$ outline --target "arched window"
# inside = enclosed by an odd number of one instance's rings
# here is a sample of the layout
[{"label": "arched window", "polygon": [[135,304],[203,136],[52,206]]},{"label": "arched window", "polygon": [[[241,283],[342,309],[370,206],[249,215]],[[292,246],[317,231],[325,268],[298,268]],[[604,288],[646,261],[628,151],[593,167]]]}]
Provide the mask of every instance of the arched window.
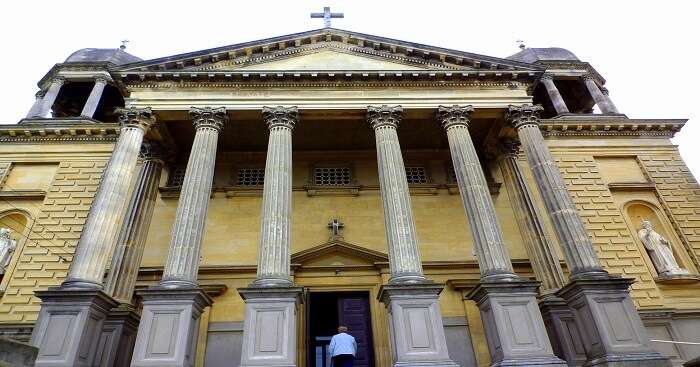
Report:
[{"label": "arched window", "polygon": [[694,265],[688,254],[685,250],[681,241],[674,230],[667,216],[655,205],[649,202],[641,200],[633,200],[626,203],[623,208],[623,212],[637,244],[644,255],[645,260],[654,275],[660,275],[649,252],[646,248],[639,234],[643,226],[643,221],[648,221],[652,229],[668,241],[674,258],[680,268],[686,269],[693,274],[697,274],[697,270]]},{"label": "arched window", "polygon": [[20,255],[25,244],[25,240],[28,236],[32,221],[30,213],[17,209],[0,212],[0,228],[10,229],[10,238],[14,243],[14,249],[7,256],[0,265],[3,267],[0,271],[0,294],[4,293],[11,276],[15,270]]}]

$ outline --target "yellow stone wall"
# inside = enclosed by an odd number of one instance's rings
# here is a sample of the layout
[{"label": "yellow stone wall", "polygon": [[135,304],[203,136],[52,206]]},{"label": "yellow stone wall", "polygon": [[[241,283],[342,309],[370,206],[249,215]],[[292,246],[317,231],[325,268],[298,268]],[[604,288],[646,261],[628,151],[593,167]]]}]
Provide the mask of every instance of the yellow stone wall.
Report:
[{"label": "yellow stone wall", "polygon": [[[24,232],[18,236],[18,246],[7,272],[0,286],[4,292],[0,301],[0,322],[11,323],[36,321],[41,301],[32,295],[34,291],[58,285],[65,278],[74,250],[104,169],[112,150],[113,143],[95,144],[74,143],[56,144],[0,144],[0,167],[9,168],[9,174],[4,174],[0,195],[0,222],[17,225],[18,219],[3,219],[7,214],[21,212],[27,219]],[[22,198],[21,191],[30,189],[46,191],[43,198]],[[22,167],[15,178],[11,165]]]}]

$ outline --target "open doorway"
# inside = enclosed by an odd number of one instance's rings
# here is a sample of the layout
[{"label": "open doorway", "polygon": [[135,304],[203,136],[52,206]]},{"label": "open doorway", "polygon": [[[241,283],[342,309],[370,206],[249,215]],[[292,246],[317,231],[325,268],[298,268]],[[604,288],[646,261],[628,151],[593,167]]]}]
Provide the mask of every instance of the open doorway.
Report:
[{"label": "open doorway", "polygon": [[348,333],[354,337],[358,344],[358,350],[354,364],[355,367],[374,367],[374,362],[369,297],[369,292],[311,292],[309,296],[308,311],[308,359],[310,367],[330,367],[330,359],[327,349],[332,336],[337,333],[337,326],[342,325],[348,327]]}]

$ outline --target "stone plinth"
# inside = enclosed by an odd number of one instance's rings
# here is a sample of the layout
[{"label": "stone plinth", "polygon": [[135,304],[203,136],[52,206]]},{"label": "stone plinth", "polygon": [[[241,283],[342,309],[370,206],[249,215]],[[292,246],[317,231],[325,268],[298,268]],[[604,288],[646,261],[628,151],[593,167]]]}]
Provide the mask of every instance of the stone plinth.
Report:
[{"label": "stone plinth", "polygon": [[38,348],[21,342],[0,337],[0,366],[15,367],[33,367],[38,353]]},{"label": "stone plinth", "polygon": [[439,309],[439,295],[444,288],[443,284],[427,283],[417,284],[383,285],[380,290],[378,298],[387,308],[389,315],[389,324],[394,367],[423,366],[442,366],[457,367],[456,363],[449,358],[442,320]]},{"label": "stone plinth", "polygon": [[97,352],[102,329],[109,311],[118,304],[101,290],[93,289],[67,288],[60,287],[34,293],[42,300],[42,307],[32,337],[31,343],[40,349],[34,366],[41,367],[47,366],[56,367],[92,367],[97,365]]},{"label": "stone plinth", "polygon": [[297,306],[301,301],[302,287],[249,287],[237,289],[246,304],[246,310],[240,366],[261,366],[292,367],[296,366],[296,341],[297,331],[296,326]]},{"label": "stone plinth", "polygon": [[99,367],[129,367],[134,347],[139,324],[140,316],[132,306],[127,304],[121,304],[110,311],[104,323],[100,340],[97,359]]},{"label": "stone plinth", "polygon": [[570,307],[574,315],[576,324],[583,338],[587,356],[587,361],[583,366],[613,366],[617,367],[630,366],[671,366],[671,362],[649,346],[649,340],[645,329],[629,294],[629,288],[634,280],[630,278],[606,277],[608,278],[574,279],[555,294],[564,299]]},{"label": "stone plinth", "polygon": [[514,280],[508,281],[480,282],[466,297],[476,302],[479,308],[483,322],[492,362],[491,366],[567,366],[566,362],[554,356],[543,322],[538,306],[536,298],[539,282],[526,280]]},{"label": "stone plinth", "polygon": [[183,287],[167,288],[158,286],[138,292],[143,298],[143,309],[137,337],[131,363],[131,367],[193,367],[195,362],[200,320],[200,316],[204,309],[212,304],[211,298],[199,287]]},{"label": "stone plinth", "polygon": [[555,355],[567,361],[570,366],[580,366],[585,362],[586,358],[585,349],[583,345],[583,340],[577,327],[571,310],[564,300],[552,294],[549,294],[539,297],[539,306]]}]

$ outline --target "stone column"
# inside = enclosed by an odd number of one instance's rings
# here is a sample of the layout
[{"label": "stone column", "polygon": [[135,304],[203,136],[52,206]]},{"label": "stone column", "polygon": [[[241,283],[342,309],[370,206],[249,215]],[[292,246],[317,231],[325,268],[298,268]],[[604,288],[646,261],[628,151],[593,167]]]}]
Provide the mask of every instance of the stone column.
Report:
[{"label": "stone column", "polygon": [[388,246],[391,277],[388,284],[381,287],[378,298],[386,307],[390,317],[389,324],[394,366],[457,366],[449,357],[438,302],[443,285],[429,282],[423,274],[405,170],[397,133],[397,129],[402,113],[402,106],[382,106],[368,106],[367,118],[375,133],[377,153],[378,170]]},{"label": "stone column", "polygon": [[43,100],[45,93],[44,91],[38,91],[35,95],[35,101],[28,113],[27,112],[26,118],[32,118],[37,117],[40,115],[40,111],[43,103]]},{"label": "stone column", "polygon": [[181,286],[196,286],[200,257],[201,245],[211,192],[214,173],[218,136],[227,121],[225,108],[192,108],[190,111],[196,131],[179,198],[175,221],[172,228],[172,236],[161,285],[170,287]]},{"label": "stone column", "polygon": [[296,107],[264,107],[262,111],[263,118],[269,129],[269,133],[261,214],[262,218],[257,273],[257,278],[253,285],[258,286],[291,286],[290,277],[291,221],[292,169],[292,132],[298,120],[298,112]]},{"label": "stone column", "polygon": [[92,118],[98,106],[102,96],[104,89],[108,82],[106,78],[102,77],[96,77],[94,85],[81,113],[81,116]]},{"label": "stone column", "polygon": [[[37,296],[42,299],[42,307],[32,337],[32,343],[40,348],[36,366],[95,366],[99,340],[95,336],[102,328],[108,313],[118,303],[102,291],[102,281],[108,260],[114,250],[117,235],[125,213],[128,192],[137,161],[139,149],[146,131],[155,121],[149,108],[119,109],[122,128],[111,159],[103,174],[102,180],[81,235],[67,278],[59,288],[36,292]],[[58,345],[57,340],[66,341]]]},{"label": "stone column", "polygon": [[105,342],[99,349],[97,360],[101,361],[100,367],[129,367],[140,318],[135,308],[131,303],[141,261],[157,195],[157,190],[163,164],[162,159],[162,151],[154,142],[146,142],[142,145],[141,152],[143,162],[132,193],[124,223],[121,229],[117,242],[117,247],[113,256],[109,274],[105,286],[106,293],[112,296],[120,304],[110,311],[103,327],[101,340]]},{"label": "stone column", "polygon": [[62,77],[55,77],[52,81],[42,100],[41,106],[38,110],[36,115],[31,117],[47,117],[59,93],[61,88],[64,84],[66,80]]},{"label": "stone column", "polygon": [[573,314],[563,299],[554,295],[566,282],[558,257],[555,251],[555,245],[545,231],[545,219],[537,206],[536,201],[518,162],[519,142],[508,140],[503,143],[503,158],[500,163],[504,181],[522,238],[536,277],[541,283],[539,301],[539,305],[552,346],[556,355],[565,360],[571,365],[581,365],[585,360],[585,352],[582,347],[582,340],[574,321]]},{"label": "stone column", "polygon": [[601,87],[601,91],[607,100],[609,105],[614,113],[619,113],[619,111],[616,106],[611,99],[609,95],[609,90],[605,87]]},{"label": "stone column", "polygon": [[544,74],[540,80],[545,87],[552,103],[558,115],[569,113],[569,111],[553,80],[553,76],[549,74]]},{"label": "stone column", "polygon": [[[197,280],[202,240],[211,192],[215,166],[218,136],[227,121],[225,108],[200,108],[192,107],[190,111],[196,131],[187,166],[172,230],[171,241],[163,276],[158,285],[137,293],[143,297],[143,310],[131,363],[131,367],[148,367],[165,365],[176,367],[192,367],[195,360],[200,316],[204,309],[211,305],[212,301],[198,285]],[[163,344],[162,340],[168,340],[167,344]]]},{"label": "stone column", "polygon": [[389,254],[391,278],[388,283],[393,284],[424,282],[426,279],[423,273],[416,235],[416,231],[404,165],[397,133],[397,127],[401,120],[402,106],[384,106],[368,106],[368,120],[375,133],[379,178]]},{"label": "stone column", "polygon": [[145,133],[154,122],[154,118],[149,108],[129,108],[116,110],[121,113],[120,120],[122,125],[119,138],[115,146],[113,154],[103,174],[100,186],[93,202],[86,222],[83,228],[76,252],[66,279],[63,283],[63,287],[76,287],[98,289],[103,289],[103,279],[106,266],[116,246],[116,241],[127,207],[129,190],[132,178],[136,172],[136,166],[141,145]]},{"label": "stone column", "polygon": [[552,221],[555,232],[563,249],[570,271],[570,283],[555,293],[567,302],[574,314],[576,324],[584,341],[588,365],[623,366],[670,366],[670,361],[650,348],[646,331],[629,295],[629,287],[634,279],[612,277],[602,268],[581,218],[566,187],[564,180],[546,144],[539,128],[539,117],[542,107],[528,105],[516,106],[510,105],[506,113],[506,121],[516,129],[543,200]]},{"label": "stone column", "polygon": [[522,279],[514,274],[506,249],[502,233],[488,188],[487,183],[469,132],[469,125],[473,106],[438,106],[437,118],[439,123],[445,128],[463,205],[472,232],[481,274],[480,284],[466,296],[475,301],[480,309],[493,365],[566,366],[565,362],[555,357],[547,335],[543,320],[537,307],[536,299],[538,283]]},{"label": "stone column", "polygon": [[269,129],[269,134],[263,194],[261,230],[257,274],[256,280],[247,288],[237,290],[246,303],[243,340],[240,366],[296,366],[296,312],[302,291],[302,287],[294,287],[290,277],[292,176],[292,130],[299,120],[297,107],[278,107],[263,107],[262,116]]},{"label": "stone column", "polygon": [[117,247],[113,256],[112,263],[106,283],[106,292],[119,302],[126,305],[131,303],[148,232],[158,192],[158,187],[163,166],[163,151],[156,143],[148,142],[143,144],[141,151],[143,161],[130,201],[126,217],[117,241]]},{"label": "stone column", "polygon": [[615,114],[619,113],[614,106],[610,104],[609,100],[602,92],[592,75],[588,74],[581,77],[591,96],[600,109],[602,113],[607,114]]}]

